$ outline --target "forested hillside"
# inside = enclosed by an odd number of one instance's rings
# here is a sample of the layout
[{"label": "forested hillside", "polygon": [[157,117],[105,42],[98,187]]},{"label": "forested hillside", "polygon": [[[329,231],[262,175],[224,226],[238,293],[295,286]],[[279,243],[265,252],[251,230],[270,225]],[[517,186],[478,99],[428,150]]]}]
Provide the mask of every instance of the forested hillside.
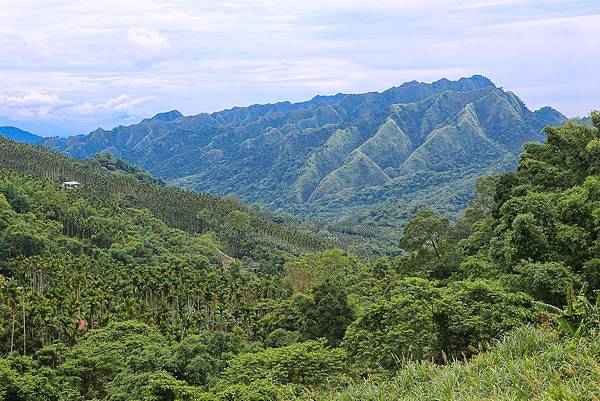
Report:
[{"label": "forested hillside", "polygon": [[[480,180],[469,209],[455,225],[434,211],[423,209],[416,213],[397,237],[406,255],[365,260],[335,249],[304,253],[320,243],[313,237],[281,225],[235,201],[173,189],[152,181],[130,165],[110,159],[78,161],[38,148],[0,140],[0,334],[0,397],[9,400],[262,400],[530,400],[592,400],[600,398],[600,247],[600,114],[592,114],[593,126],[575,123],[546,130],[546,143],[526,145],[516,171]],[[79,180],[81,188],[60,186],[64,180]],[[237,259],[225,258],[223,248]]]},{"label": "forested hillside", "polygon": [[131,126],[121,126],[108,131],[99,129],[86,136],[47,139],[44,144],[76,157],[88,157],[101,152],[109,152],[144,168],[156,176],[183,187],[223,195],[235,194],[248,203],[257,203],[272,211],[286,211],[296,216],[334,220],[346,219],[356,226],[400,228],[420,205],[430,207],[454,218],[465,208],[477,178],[514,169],[523,143],[542,140],[541,129],[547,125],[561,125],[567,118],[550,107],[531,112],[515,94],[497,87],[482,75],[456,81],[442,80],[429,84],[413,81],[380,93],[353,95],[318,96],[307,102],[293,104],[288,102],[231,109],[216,113],[185,116],[176,111],[161,114]]},{"label": "forested hillside", "polygon": [[250,209],[234,197],[222,198],[206,194],[183,190],[164,185],[161,181],[153,178],[139,168],[106,155],[100,155],[85,161],[75,160],[47,149],[20,144],[0,138],[0,167],[12,171],[39,179],[47,180],[55,184],[73,180],[82,184],[76,193],[87,198],[95,205],[112,208],[123,206],[147,209],[168,226],[192,233],[218,232],[219,240],[223,241],[226,251],[237,257],[254,257],[260,259],[265,255],[263,248],[268,247],[270,254],[274,248],[286,253],[297,253],[324,249],[324,243],[307,231],[295,230],[277,222],[273,216]]}]

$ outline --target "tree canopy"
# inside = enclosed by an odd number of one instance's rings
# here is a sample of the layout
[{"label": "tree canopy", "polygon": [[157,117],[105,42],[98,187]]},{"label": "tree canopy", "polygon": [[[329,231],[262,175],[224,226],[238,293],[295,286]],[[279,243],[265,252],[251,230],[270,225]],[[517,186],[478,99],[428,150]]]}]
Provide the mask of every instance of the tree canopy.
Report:
[{"label": "tree canopy", "polygon": [[[340,249],[323,249],[318,234],[234,201],[181,191],[138,177],[124,166],[112,171],[0,139],[0,283],[0,398],[10,400],[187,400],[192,401],[389,399],[474,399],[597,399],[600,316],[600,160],[596,155],[600,136],[600,114],[592,113],[594,126],[576,122],[546,130],[547,142],[526,145],[516,171],[480,181],[470,207],[456,224],[431,209],[418,210],[397,238],[405,253],[364,260]],[[84,187],[75,190],[60,185],[60,174],[77,174]],[[41,159],[39,165],[26,164],[18,158],[28,154]]]}]

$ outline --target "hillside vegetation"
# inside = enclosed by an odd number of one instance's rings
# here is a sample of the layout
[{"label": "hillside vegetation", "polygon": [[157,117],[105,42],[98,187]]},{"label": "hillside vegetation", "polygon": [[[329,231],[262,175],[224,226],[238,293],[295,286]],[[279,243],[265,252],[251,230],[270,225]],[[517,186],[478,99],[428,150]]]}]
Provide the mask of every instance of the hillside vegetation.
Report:
[{"label": "hillside vegetation", "polygon": [[307,102],[292,104],[288,102],[231,109],[211,114],[183,116],[178,112],[163,113],[134,125],[117,127],[109,131],[99,129],[86,136],[47,139],[44,144],[76,157],[86,158],[101,152],[109,152],[146,169],[156,176],[185,188],[223,195],[234,194],[246,202],[259,204],[271,211],[284,211],[298,217],[323,219],[331,221],[344,219],[353,225],[359,224],[381,236],[377,228],[401,228],[419,205],[433,208],[456,219],[466,206],[477,178],[514,169],[523,143],[542,140],[541,129],[546,126],[563,124],[567,118],[550,107],[531,112],[516,95],[497,87],[486,77],[474,76],[456,81],[442,80],[429,84],[413,81],[380,93],[353,95],[318,96]]},{"label": "hillside vegetation", "polygon": [[[78,161],[38,148],[1,140],[0,209],[0,397],[9,400],[249,400],[513,400],[592,400],[599,399],[600,361],[600,236],[600,114],[592,113],[593,126],[576,123],[546,129],[547,142],[526,144],[517,171],[480,180],[469,208],[456,224],[428,208],[416,212],[397,239],[406,253],[367,261],[337,249],[292,253],[289,227],[264,220],[270,216],[247,209],[240,203],[169,188],[130,171],[130,167],[117,162]],[[79,189],[66,189],[59,184],[65,174],[85,184]],[[174,213],[176,206],[184,213],[193,208],[202,218],[191,223]],[[236,261],[222,258],[221,248],[236,255]],[[277,235],[265,233],[262,225],[280,228]]]},{"label": "hillside vegetation", "polygon": [[484,352],[467,361],[456,361],[444,366],[427,363],[406,362],[391,381],[380,381],[372,379],[353,385],[341,392],[323,391],[316,394],[297,397],[307,401],[388,401],[403,400],[426,401],[444,401],[448,400],[467,401],[495,400],[500,401],[529,400],[551,401],[562,400],[600,400],[600,364],[598,358],[600,351],[600,339],[597,331],[585,339],[561,338],[552,331],[528,326],[509,333],[488,352]]},{"label": "hillside vegetation", "polygon": [[305,230],[297,230],[279,223],[274,217],[249,208],[234,197],[222,198],[203,193],[182,190],[166,185],[139,168],[106,155],[99,155],[87,161],[74,160],[58,153],[43,148],[27,146],[0,138],[0,167],[34,178],[46,180],[58,185],[65,181],[74,180],[82,184],[77,194],[91,200],[95,204],[107,207],[126,206],[146,209],[169,226],[191,233],[205,233],[210,231],[218,233],[218,237],[226,246],[225,250],[234,256],[241,257],[261,254],[261,247],[267,246],[270,252],[274,248],[293,255],[301,252],[321,250],[325,247],[322,241]]}]

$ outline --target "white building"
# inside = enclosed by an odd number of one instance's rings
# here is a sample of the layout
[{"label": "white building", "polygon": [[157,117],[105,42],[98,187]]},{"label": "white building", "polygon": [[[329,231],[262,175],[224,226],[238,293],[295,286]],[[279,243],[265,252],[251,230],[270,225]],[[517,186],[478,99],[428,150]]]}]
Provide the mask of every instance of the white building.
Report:
[{"label": "white building", "polygon": [[63,188],[70,189],[76,189],[80,187],[81,185],[81,183],[77,181],[66,181],[61,184],[61,185]]}]

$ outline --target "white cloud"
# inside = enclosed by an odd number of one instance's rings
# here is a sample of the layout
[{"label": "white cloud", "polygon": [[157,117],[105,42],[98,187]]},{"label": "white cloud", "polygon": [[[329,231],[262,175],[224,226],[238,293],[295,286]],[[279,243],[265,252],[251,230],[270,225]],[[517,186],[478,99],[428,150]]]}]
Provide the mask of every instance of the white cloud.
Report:
[{"label": "white cloud", "polygon": [[137,107],[147,103],[153,99],[152,97],[145,97],[133,99],[126,95],[122,95],[110,99],[104,103],[94,104],[87,102],[73,107],[73,110],[83,115],[92,115],[96,116],[100,114],[117,114],[125,112],[129,112],[136,109]]},{"label": "white cloud", "polygon": [[471,3],[469,2],[462,4],[457,5],[455,8],[459,10],[471,10],[487,8],[491,7],[495,7],[506,6],[514,4],[516,2],[513,0],[497,0],[499,1],[476,2]]},{"label": "white cloud", "polygon": [[33,60],[40,62],[46,62],[51,58],[52,52],[49,45],[44,41],[31,38],[26,38],[12,34],[6,34],[4,35],[0,35],[0,62],[11,63],[22,61]]},{"label": "white cloud", "polygon": [[44,120],[54,120],[58,119],[65,120],[83,118],[94,118],[101,119],[118,115],[130,115],[135,112],[138,107],[151,101],[152,97],[132,98],[126,95],[122,95],[108,100],[102,103],[93,103],[87,102],[80,104],[70,100],[63,100],[57,94],[49,93],[37,93],[33,92],[20,96],[0,95],[0,116],[12,120],[21,120],[29,118],[34,118]]},{"label": "white cloud", "polygon": [[[508,89],[516,89],[548,86],[544,96],[533,93],[535,105],[547,103],[582,113],[600,102],[598,95],[579,91],[577,97],[561,95],[564,87],[581,88],[584,82],[591,88],[599,87],[600,56],[593,50],[599,39],[600,3],[596,0],[377,0],[88,0],[79,2],[64,0],[0,0],[0,93],[13,95],[0,97],[0,118],[19,114],[48,120],[54,115],[87,121],[76,128],[94,129],[96,116],[147,115],[173,108],[192,113],[257,102],[308,98],[317,94],[379,90],[413,79],[430,81],[446,76],[450,78],[477,73],[487,75]],[[42,103],[34,107],[32,98],[50,96],[54,99],[36,100]],[[17,98],[28,104],[6,106]]]},{"label": "white cloud", "polygon": [[14,96],[0,95],[0,116],[17,119],[28,118],[46,118],[50,116],[52,111],[55,111],[65,106],[71,105],[71,103],[63,101],[55,94],[35,93],[29,93],[22,96]]},{"label": "white cloud", "polygon": [[132,28],[128,30],[127,39],[131,46],[132,53],[134,60],[137,64],[146,65],[167,59],[172,54],[174,50],[168,40],[157,31],[155,30],[144,28]]}]

